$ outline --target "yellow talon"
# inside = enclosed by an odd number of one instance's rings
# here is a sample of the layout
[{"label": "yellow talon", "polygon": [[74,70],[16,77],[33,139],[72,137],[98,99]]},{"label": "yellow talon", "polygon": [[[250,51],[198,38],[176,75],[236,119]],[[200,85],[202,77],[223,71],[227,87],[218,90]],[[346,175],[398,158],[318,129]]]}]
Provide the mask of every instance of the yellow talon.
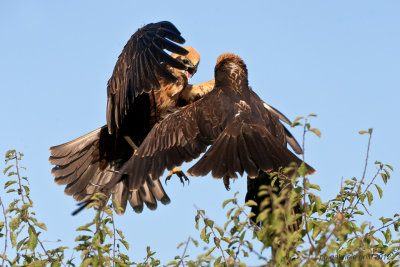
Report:
[{"label": "yellow talon", "polygon": [[172,175],[175,174],[179,177],[180,180],[183,185],[185,184],[185,180],[186,181],[189,183],[190,181],[183,171],[177,168],[173,168],[172,172],[171,170],[170,172],[167,176],[165,180],[165,183],[167,183],[167,181],[171,179]]}]

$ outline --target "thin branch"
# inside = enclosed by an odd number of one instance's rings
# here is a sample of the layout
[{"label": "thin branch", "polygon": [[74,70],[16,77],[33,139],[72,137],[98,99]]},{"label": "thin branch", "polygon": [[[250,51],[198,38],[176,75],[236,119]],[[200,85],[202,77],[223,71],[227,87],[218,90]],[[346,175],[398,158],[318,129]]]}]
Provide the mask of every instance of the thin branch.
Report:
[{"label": "thin branch", "polygon": [[[306,183],[307,179],[305,176],[303,179],[303,211],[305,227],[307,237],[311,246],[312,251],[314,252],[315,248],[315,247],[310,236],[308,226],[307,213],[305,208],[306,206],[306,194],[307,196]],[[303,162],[305,162],[305,136],[307,131],[306,127],[307,123],[307,118],[305,118],[305,123],[304,123],[302,147],[303,152],[302,157]]]},{"label": "thin branch", "polygon": [[[256,221],[255,223],[251,217],[250,220],[251,225],[259,231],[261,230],[261,227],[256,224]],[[246,218],[250,215],[243,209],[241,212],[246,216]],[[237,202],[235,203],[236,205],[239,209],[241,208],[237,203]],[[250,229],[253,231],[254,231],[254,229]]]},{"label": "thin branch", "polygon": [[8,225],[6,213],[5,208],[2,201],[1,196],[0,199],[0,205],[2,206],[2,210],[4,215],[5,223],[5,245],[3,255],[2,262],[1,266],[4,266],[4,263],[6,255],[8,239]]},{"label": "thin branch", "polygon": [[114,221],[114,217],[112,217],[112,221],[113,233],[113,262],[112,260],[113,264],[113,267],[115,266],[115,253],[116,241],[116,237],[115,235],[116,233]]},{"label": "thin branch", "polygon": [[184,266],[183,259],[186,253],[191,237],[189,236],[187,241],[184,243],[186,243],[183,253],[181,257],[181,259],[177,266],[179,266],[181,263],[183,267]]},{"label": "thin branch", "polygon": [[369,136],[367,150],[365,162],[363,173],[361,181],[363,181],[364,180],[367,168],[369,155],[370,148],[370,144],[372,136],[372,129],[370,133],[369,134]]},{"label": "thin branch", "polygon": [[[15,163],[16,173],[18,178],[19,190],[21,197],[23,203],[26,204],[26,202],[24,196],[23,189],[21,181],[21,178],[19,170],[18,159],[18,152],[15,152]],[[53,260],[46,249],[45,248],[42,242],[39,238],[39,236],[34,226],[30,223],[30,219],[26,217],[26,221],[28,225],[32,230],[35,235],[36,235],[38,242],[46,255],[47,256],[49,261],[53,264],[54,262]],[[66,266],[65,264],[61,262],[64,266]]]},{"label": "thin branch", "polygon": [[[227,263],[225,255],[223,250],[220,244],[217,245],[217,246],[221,251],[222,255],[224,259],[224,265],[227,266]],[[202,211],[199,212],[199,213],[204,221],[205,223],[206,221],[206,219],[209,219],[205,217]],[[215,238],[217,238],[216,234],[215,233],[213,228],[211,226],[210,228],[211,230],[213,235],[214,235]],[[207,227],[207,224],[206,225]]]},{"label": "thin branch", "polygon": [[[357,184],[353,186],[353,187],[349,195],[352,196],[355,188],[360,188],[362,183],[365,178],[366,171],[368,163],[369,154],[370,148],[370,144],[372,136],[372,130],[370,134],[369,132],[369,137],[368,142],[366,156],[363,172],[362,178],[361,179],[357,187]],[[348,208],[346,208],[346,212],[348,210],[354,201],[354,197],[352,197],[350,202]],[[354,207],[352,210],[353,211]]]},{"label": "thin branch", "polygon": [[[369,188],[373,183],[376,178],[382,169],[384,167],[381,165],[377,172],[374,176],[370,183],[367,186],[361,195],[366,193]],[[361,199],[359,195],[357,198],[357,202],[356,203],[352,208],[351,212],[350,213],[352,216],[354,208],[357,206]],[[369,213],[367,209],[364,207],[367,212],[368,213]]]},{"label": "thin branch", "polygon": [[381,227],[375,230],[373,230],[367,233],[366,235],[368,235],[372,233],[374,233],[390,226],[394,224],[395,223],[400,222],[400,218],[396,220],[394,220],[390,223],[386,225],[384,225]]}]

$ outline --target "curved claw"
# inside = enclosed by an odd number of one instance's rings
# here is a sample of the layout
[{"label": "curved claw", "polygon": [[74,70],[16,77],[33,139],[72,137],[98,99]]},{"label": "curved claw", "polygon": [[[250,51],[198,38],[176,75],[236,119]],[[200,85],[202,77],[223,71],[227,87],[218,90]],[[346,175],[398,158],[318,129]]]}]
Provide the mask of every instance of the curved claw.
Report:
[{"label": "curved claw", "polygon": [[186,180],[190,185],[190,181],[189,179],[183,171],[177,168],[174,168],[167,176],[165,180],[165,184],[167,184],[167,181],[170,180],[173,174],[176,174],[180,180],[184,187]]},{"label": "curved claw", "polygon": [[230,191],[230,177],[227,173],[223,178],[223,182],[225,187],[227,191]]}]

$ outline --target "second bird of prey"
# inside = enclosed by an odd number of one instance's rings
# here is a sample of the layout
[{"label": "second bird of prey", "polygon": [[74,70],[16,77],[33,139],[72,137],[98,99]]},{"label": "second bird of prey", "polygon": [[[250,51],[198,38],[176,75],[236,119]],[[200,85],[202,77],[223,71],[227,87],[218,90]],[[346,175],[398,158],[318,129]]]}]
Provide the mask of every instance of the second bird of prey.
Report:
[{"label": "second bird of prey", "polygon": [[[222,54],[217,60],[215,68],[214,79],[202,84],[192,85],[188,83],[191,76],[195,74],[200,60],[198,52],[192,47],[181,47],[175,43],[185,43],[180,33],[172,23],[163,21],[146,25],[133,34],[119,57],[107,87],[107,125],[70,142],[50,148],[50,163],[56,165],[52,171],[57,184],[66,186],[65,193],[73,196],[75,200],[85,203],[89,202],[94,193],[101,191],[109,195],[113,192],[113,199],[120,203],[122,210],[115,210],[120,214],[124,213],[128,201],[136,212],[142,212],[144,202],[149,209],[157,208],[157,200],[166,205],[170,201],[159,180],[165,169],[172,170],[184,162],[188,162],[199,157],[201,153],[206,152],[196,164],[189,169],[188,173],[193,176],[202,176],[211,172],[214,178],[228,177],[235,178],[245,172],[251,178],[257,178],[259,171],[270,172],[294,162],[299,165],[301,161],[287,147],[288,142],[297,154],[302,152],[297,142],[280,121],[289,122],[287,118],[275,109],[263,102],[249,86],[247,68],[243,60],[239,57],[230,53]],[[309,175],[316,171],[306,164]],[[171,55],[167,54],[164,49],[171,51]]]}]

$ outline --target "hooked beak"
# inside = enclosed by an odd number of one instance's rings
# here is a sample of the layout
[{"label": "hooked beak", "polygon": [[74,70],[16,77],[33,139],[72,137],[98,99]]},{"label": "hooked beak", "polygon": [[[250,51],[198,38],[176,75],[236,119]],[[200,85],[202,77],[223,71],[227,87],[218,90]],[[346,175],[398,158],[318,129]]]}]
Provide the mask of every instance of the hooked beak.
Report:
[{"label": "hooked beak", "polygon": [[188,64],[186,72],[187,74],[188,79],[190,79],[197,71],[197,65],[193,65],[191,62],[190,64]]}]

